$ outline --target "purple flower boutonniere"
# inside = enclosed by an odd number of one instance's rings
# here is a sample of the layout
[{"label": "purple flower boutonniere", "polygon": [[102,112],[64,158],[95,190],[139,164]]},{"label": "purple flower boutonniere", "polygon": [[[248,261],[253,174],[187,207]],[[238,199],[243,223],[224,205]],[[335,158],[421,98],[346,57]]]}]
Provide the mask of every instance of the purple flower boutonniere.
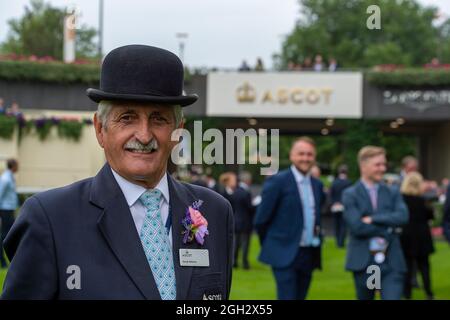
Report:
[{"label": "purple flower boutonniere", "polygon": [[192,205],[187,208],[185,216],[182,220],[182,224],[185,229],[182,233],[184,235],[183,240],[184,244],[191,242],[195,239],[200,245],[203,245],[205,236],[209,234],[207,227],[208,223],[207,221],[200,212],[199,209],[203,202],[202,200],[197,200]]}]

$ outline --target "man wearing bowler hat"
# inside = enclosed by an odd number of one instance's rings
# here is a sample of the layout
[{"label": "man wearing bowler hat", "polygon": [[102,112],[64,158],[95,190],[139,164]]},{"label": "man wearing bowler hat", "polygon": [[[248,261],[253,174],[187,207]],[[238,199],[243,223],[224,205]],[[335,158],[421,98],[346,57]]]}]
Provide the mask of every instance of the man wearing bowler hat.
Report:
[{"label": "man wearing bowler hat", "polygon": [[229,202],[216,193],[205,188],[178,182],[167,173],[167,165],[171,150],[177,142],[170,139],[174,130],[182,127],[182,108],[196,102],[197,95],[183,95],[183,65],[177,56],[163,49],[141,45],[130,45],[115,49],[105,57],[102,67],[100,89],[87,89],[87,96],[99,104],[94,119],[97,140],[104,151],[107,162],[96,176],[64,187],[37,194],[27,200],[5,241],[5,250],[11,262],[4,284],[2,299],[225,299],[229,297],[231,282],[233,231],[232,211]]}]

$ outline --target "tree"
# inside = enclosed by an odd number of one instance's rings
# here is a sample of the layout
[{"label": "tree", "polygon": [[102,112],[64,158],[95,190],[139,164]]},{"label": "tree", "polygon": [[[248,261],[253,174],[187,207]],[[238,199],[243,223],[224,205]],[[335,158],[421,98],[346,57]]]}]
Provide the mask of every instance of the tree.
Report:
[{"label": "tree", "polygon": [[[284,69],[290,62],[301,63],[305,58],[320,54],[326,58],[335,57],[341,67],[368,67],[378,64],[398,63],[407,66],[413,66],[422,65],[430,61],[437,53],[439,45],[443,47],[442,40],[449,48],[450,39],[448,28],[440,30],[439,26],[435,26],[433,22],[437,16],[437,8],[431,7],[423,7],[414,0],[393,1],[389,0],[348,0],[344,1],[332,0],[299,0],[301,8],[301,14],[292,33],[287,37],[282,46],[279,63]],[[366,13],[367,8],[374,4],[380,6],[381,16],[381,30],[371,30],[366,27],[366,22],[370,15]]]},{"label": "tree", "polygon": [[[56,8],[47,3],[42,0],[31,0],[30,5],[25,7],[25,13],[20,19],[13,19],[8,22],[10,28],[8,38],[2,45],[1,51],[4,53],[13,53],[23,55],[50,56],[58,60],[62,60],[63,52],[63,24],[66,13],[65,9]],[[76,53],[78,58],[91,58],[97,55],[96,45],[93,40],[97,33],[95,29],[83,25],[77,30],[76,45]]]}]

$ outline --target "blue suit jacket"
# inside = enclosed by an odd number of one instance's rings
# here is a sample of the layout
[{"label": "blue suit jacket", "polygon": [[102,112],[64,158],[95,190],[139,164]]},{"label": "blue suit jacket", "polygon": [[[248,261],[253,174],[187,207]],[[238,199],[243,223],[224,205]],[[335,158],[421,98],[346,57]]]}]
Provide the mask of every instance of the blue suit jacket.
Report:
[{"label": "blue suit jacket", "polygon": [[[161,299],[127,203],[121,190],[113,176],[109,166],[105,165],[97,176],[73,184],[65,187],[37,194],[26,201],[17,220],[6,238],[5,248],[11,263],[5,280],[2,299]],[[223,197],[206,188],[177,182],[168,175],[170,202],[169,214],[172,218],[172,230],[173,252],[176,280],[176,299],[202,299],[204,295],[219,295],[224,299],[229,296],[231,281],[233,238],[233,223],[231,206]],[[183,245],[182,240],[182,227],[181,222],[188,206],[198,199],[205,201],[200,210],[208,222],[209,233],[203,246],[193,243]],[[179,248],[205,249],[209,251],[210,267],[181,267],[179,261]],[[66,284],[68,278],[67,269],[69,265],[78,265],[81,271],[81,289],[69,290]]]},{"label": "blue suit jacket", "polygon": [[443,227],[444,234],[448,241],[450,242],[450,185],[447,189],[446,197],[446,201],[444,207]]},{"label": "blue suit jacket", "polygon": [[[378,236],[384,237],[390,242],[386,255],[386,263],[395,270],[402,272],[406,272],[406,266],[399,238],[399,236],[394,232],[395,228],[402,226],[408,222],[408,210],[399,191],[382,184],[380,186],[378,190],[378,199],[377,210],[374,212],[368,193],[362,182],[359,181],[352,186],[344,191],[343,196],[344,214],[344,218],[350,230],[350,240],[348,245],[347,254],[346,269],[352,271],[362,271],[366,269],[370,263],[369,239]],[[361,221],[362,216],[371,216],[373,220],[373,224],[366,224]]]},{"label": "blue suit jacket", "polygon": [[[296,181],[290,169],[286,169],[267,179],[262,190],[262,200],[257,209],[254,224],[260,238],[262,246],[259,258],[262,262],[269,264],[276,268],[283,268],[289,266],[294,260],[298,252],[303,228],[303,214],[302,205]],[[316,225],[320,227],[320,217],[321,207],[325,198],[323,190],[323,184],[315,178],[311,178],[312,185],[315,201],[316,210],[315,211],[316,215],[315,219]],[[318,248],[315,264],[315,267],[320,267],[320,248]]]}]

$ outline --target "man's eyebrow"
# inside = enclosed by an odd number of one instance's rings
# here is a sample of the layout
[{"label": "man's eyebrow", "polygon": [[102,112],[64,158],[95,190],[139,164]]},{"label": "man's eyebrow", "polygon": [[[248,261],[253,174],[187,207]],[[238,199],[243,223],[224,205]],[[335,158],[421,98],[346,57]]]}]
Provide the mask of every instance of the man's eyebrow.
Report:
[{"label": "man's eyebrow", "polygon": [[118,116],[128,113],[136,114],[136,111],[132,108],[128,107],[117,111],[116,114],[116,116]]}]

